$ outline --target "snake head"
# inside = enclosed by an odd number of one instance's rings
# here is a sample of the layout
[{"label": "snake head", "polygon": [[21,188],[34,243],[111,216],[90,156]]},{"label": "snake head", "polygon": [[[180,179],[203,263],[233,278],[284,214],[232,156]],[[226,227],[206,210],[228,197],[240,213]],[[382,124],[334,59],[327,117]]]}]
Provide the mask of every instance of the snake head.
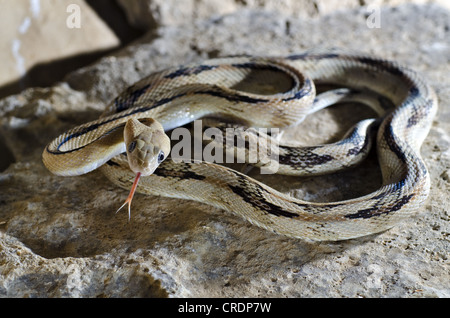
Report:
[{"label": "snake head", "polygon": [[159,122],[153,119],[142,119],[138,120],[133,118],[127,121],[124,130],[124,140],[130,168],[134,173],[139,173],[143,176],[147,176],[152,174],[161,162],[165,160],[170,152],[170,138],[166,135],[162,126]]}]

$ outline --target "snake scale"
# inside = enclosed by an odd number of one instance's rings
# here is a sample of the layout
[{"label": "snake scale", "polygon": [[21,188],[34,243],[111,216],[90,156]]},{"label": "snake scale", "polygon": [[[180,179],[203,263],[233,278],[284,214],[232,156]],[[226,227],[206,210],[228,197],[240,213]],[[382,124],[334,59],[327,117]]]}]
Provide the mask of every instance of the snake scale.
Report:
[{"label": "snake scale", "polygon": [[[426,200],[430,187],[430,176],[420,155],[420,148],[430,129],[437,107],[436,94],[414,71],[395,62],[361,54],[331,49],[327,50],[313,50],[283,57],[263,57],[241,56],[211,59],[197,64],[190,64],[154,73],[134,84],[112,101],[99,119],[74,128],[56,138],[43,151],[43,162],[50,171],[61,176],[81,175],[100,167],[110,181],[124,188],[130,188],[134,175],[128,164],[123,133],[125,124],[132,118],[143,122],[147,118],[155,119],[167,131],[207,116],[236,122],[247,127],[285,127],[297,124],[312,112],[342,100],[364,100],[364,91],[373,99],[368,102],[380,115],[380,120],[371,119],[360,122],[340,141],[333,144],[299,148],[281,145],[279,152],[279,172],[292,175],[303,175],[328,173],[354,165],[362,159],[371,143],[371,131],[376,133],[375,144],[382,173],[382,186],[372,193],[345,201],[320,203],[303,201],[280,192],[240,172],[214,163],[165,160],[151,175],[141,179],[136,191],[143,193],[198,201],[239,215],[258,226],[279,234],[308,240],[329,241],[344,240],[380,232],[390,228],[416,211]],[[316,84],[333,85],[344,88],[316,94]]]}]

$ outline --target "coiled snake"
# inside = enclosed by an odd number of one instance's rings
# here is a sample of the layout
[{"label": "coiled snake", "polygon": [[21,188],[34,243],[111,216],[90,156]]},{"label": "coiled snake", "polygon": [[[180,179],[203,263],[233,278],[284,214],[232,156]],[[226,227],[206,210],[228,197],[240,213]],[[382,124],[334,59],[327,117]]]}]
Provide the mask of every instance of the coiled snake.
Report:
[{"label": "coiled snake", "polygon": [[[155,73],[133,85],[112,101],[100,119],[74,128],[63,134],[50,143],[43,152],[43,162],[50,171],[60,176],[72,176],[86,173],[100,167],[110,180],[122,187],[129,188],[136,176],[132,191],[126,203],[130,204],[136,185],[138,192],[199,201],[238,214],[254,224],[271,231],[292,237],[314,240],[342,240],[384,231],[409,216],[423,203],[429,194],[430,178],[420,154],[420,148],[428,132],[437,109],[437,100],[434,92],[413,71],[394,62],[369,56],[335,50],[313,50],[299,54],[282,57],[236,57],[212,59],[199,64],[192,64]],[[235,170],[213,163],[164,160],[170,152],[168,137],[161,133],[201,118],[209,116],[235,121],[247,127],[285,127],[299,123],[309,114],[341,100],[358,100],[371,106],[382,116],[380,120],[364,120],[353,128],[340,142],[312,147],[297,148],[283,145],[279,147],[279,172],[292,175],[319,174],[328,173],[354,165],[364,157],[371,143],[370,132],[376,130],[376,147],[384,184],[376,191],[364,196],[339,202],[321,203],[306,202],[281,193]],[[334,84],[344,88],[316,95],[314,83]],[[137,148],[145,150],[135,161],[145,165],[145,172],[133,167],[127,160]],[[140,137],[146,129],[140,122],[151,127],[146,141],[127,139],[123,130]],[[137,185],[140,175],[152,174],[144,178]]]}]

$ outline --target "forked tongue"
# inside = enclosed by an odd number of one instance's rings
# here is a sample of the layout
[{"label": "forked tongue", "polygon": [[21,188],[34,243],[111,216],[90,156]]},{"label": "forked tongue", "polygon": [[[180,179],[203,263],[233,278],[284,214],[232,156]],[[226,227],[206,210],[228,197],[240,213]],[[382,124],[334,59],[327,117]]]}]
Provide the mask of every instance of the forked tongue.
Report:
[{"label": "forked tongue", "polygon": [[128,208],[129,220],[130,222],[131,214],[131,203],[135,192],[140,178],[142,173],[138,172],[135,179],[129,194],[126,200],[122,206],[116,211],[116,213],[120,211],[126,204],[128,204]]}]

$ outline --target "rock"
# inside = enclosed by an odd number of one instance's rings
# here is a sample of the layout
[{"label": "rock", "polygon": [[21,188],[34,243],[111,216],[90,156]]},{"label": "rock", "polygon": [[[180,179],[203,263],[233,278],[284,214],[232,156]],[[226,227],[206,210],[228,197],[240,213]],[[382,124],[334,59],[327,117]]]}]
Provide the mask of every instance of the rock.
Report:
[{"label": "rock", "polygon": [[[183,25],[166,26],[159,29],[156,36],[149,35],[118,53],[70,74],[63,83],[47,88],[30,89],[0,101],[0,148],[8,150],[12,155],[2,164],[9,167],[0,173],[0,295],[5,297],[134,297],[146,296],[177,297],[450,297],[448,252],[450,248],[449,197],[450,182],[447,177],[450,164],[450,80],[447,76],[450,70],[450,12],[437,4],[388,6],[381,10],[381,28],[368,28],[366,8],[339,11],[316,19],[297,18],[276,12],[241,10],[227,15]],[[417,214],[405,222],[381,234],[337,243],[311,243],[276,235],[252,225],[236,216],[195,202],[137,194],[134,198],[131,221],[125,213],[114,214],[129,192],[113,185],[98,171],[76,177],[57,177],[47,171],[41,161],[42,150],[50,140],[71,127],[96,118],[104,106],[126,87],[147,74],[165,67],[202,60],[209,57],[242,54],[282,55],[318,46],[341,47],[363,51],[399,61],[416,69],[436,90],[440,103],[439,113],[422,148],[422,153],[432,177],[431,197]],[[281,191],[313,201],[335,201],[363,195],[379,187],[379,173],[375,155],[357,168],[331,175],[312,178],[270,177],[263,180]],[[306,143],[328,142],[340,137],[352,122],[368,114],[363,111],[357,113],[350,104],[322,111],[308,119],[293,132],[293,136],[307,135]]]},{"label": "rock", "polygon": [[417,3],[436,2],[445,7],[450,8],[450,4],[445,0],[381,0],[377,1],[339,0],[286,0],[282,1],[276,0],[247,0],[243,1],[229,0],[185,0],[181,3],[175,0],[116,0],[118,4],[122,7],[127,16],[129,22],[136,27],[148,30],[161,26],[188,24],[200,19],[219,17],[222,15],[231,13],[245,9],[252,9],[263,10],[269,12],[276,12],[291,16],[293,18],[312,18],[326,15],[335,11],[352,9],[364,7],[368,14],[373,12],[379,10],[381,6],[389,6],[398,5],[404,3]]},{"label": "rock", "polygon": [[21,0],[12,2],[7,0],[0,0],[0,5],[3,14],[0,20],[0,28],[9,32],[2,32],[0,56],[3,66],[0,75],[0,86],[6,86],[1,89],[6,92],[25,87],[26,82],[35,74],[28,74],[29,71],[43,64],[58,63],[59,68],[54,68],[51,75],[40,72],[38,84],[45,82],[41,77],[50,78],[60,71],[62,60],[72,58],[73,56],[109,50],[116,47],[120,44],[118,38],[83,0],[41,1],[37,0]]},{"label": "rock", "polygon": [[212,18],[249,8],[254,9],[259,9],[287,14],[296,17],[313,17],[331,12],[339,8],[344,8],[359,7],[359,2],[355,0],[337,1],[328,1],[292,0],[284,1],[270,0],[258,1],[254,0],[246,1],[222,0],[186,0],[181,4],[175,0],[148,0],[144,1],[134,0],[117,0],[124,10],[130,23],[136,27],[147,29],[152,29],[159,26],[189,24],[199,19]]}]

